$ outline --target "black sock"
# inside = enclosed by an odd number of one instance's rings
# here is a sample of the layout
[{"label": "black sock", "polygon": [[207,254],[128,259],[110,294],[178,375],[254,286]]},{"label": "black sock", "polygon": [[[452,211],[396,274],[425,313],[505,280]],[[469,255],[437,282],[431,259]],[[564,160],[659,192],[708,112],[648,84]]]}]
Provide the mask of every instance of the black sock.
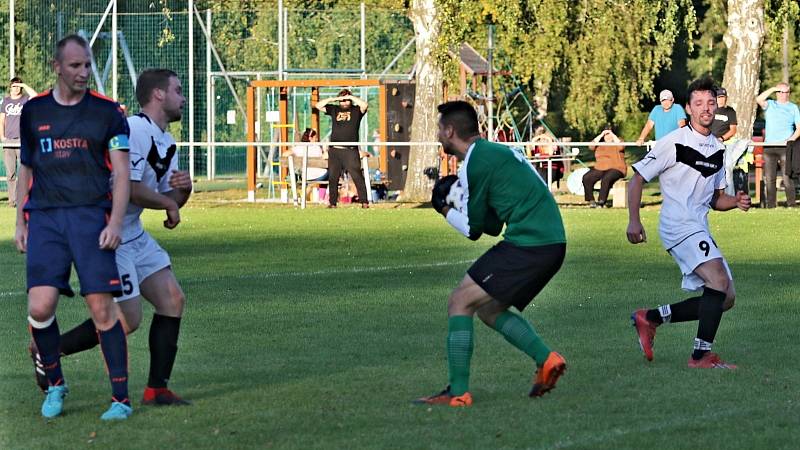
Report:
[{"label": "black sock", "polygon": [[701,296],[688,299],[681,302],[670,305],[672,314],[670,321],[674,323],[690,321],[694,321],[699,319],[699,312],[702,296]]},{"label": "black sock", "polygon": [[61,336],[61,355],[69,355],[81,352],[93,348],[99,344],[99,340],[96,328],[92,319],[87,319],[86,321],[68,331]]},{"label": "black sock", "polygon": [[177,344],[179,333],[181,318],[172,317],[154,314],[149,333],[150,361],[150,369],[147,386],[154,388],[165,388],[171,375],[172,370],[178,349]]},{"label": "black sock", "polygon": [[663,321],[662,317],[658,308],[654,309],[651,309],[647,310],[646,315],[646,319],[650,322],[658,324],[662,324],[664,322]]},{"label": "black sock", "polygon": [[654,323],[659,324],[666,322],[674,323],[699,320],[699,308],[701,297],[695,297],[679,302],[657,308],[648,310],[646,314],[647,320]]},{"label": "black sock", "polygon": [[[726,293],[706,287],[700,300],[699,313],[699,321],[697,334],[697,338],[708,343],[713,343],[718,328],[721,320]],[[692,358],[699,359],[710,350],[704,349],[695,349]]]}]

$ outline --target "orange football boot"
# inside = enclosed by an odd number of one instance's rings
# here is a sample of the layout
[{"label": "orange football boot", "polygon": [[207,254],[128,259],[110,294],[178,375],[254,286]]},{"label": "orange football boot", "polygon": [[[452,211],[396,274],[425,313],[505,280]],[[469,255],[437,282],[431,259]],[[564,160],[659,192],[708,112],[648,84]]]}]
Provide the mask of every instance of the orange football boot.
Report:
[{"label": "orange football boot", "polygon": [[650,322],[646,317],[646,309],[639,309],[632,314],[631,319],[636,330],[640,347],[648,361],[652,361],[654,356],[653,353],[653,347],[657,324]]},{"label": "orange football boot", "polygon": [[533,385],[529,395],[531,397],[540,397],[551,390],[555,388],[556,382],[566,369],[566,361],[561,355],[556,352],[551,352],[542,367],[538,368],[533,381]]},{"label": "orange football boot", "polygon": [[731,369],[729,370],[737,369],[737,365],[730,364],[723,361],[720,358],[716,353],[708,352],[700,359],[696,360],[690,357],[688,361],[688,368],[693,368],[725,369]]}]

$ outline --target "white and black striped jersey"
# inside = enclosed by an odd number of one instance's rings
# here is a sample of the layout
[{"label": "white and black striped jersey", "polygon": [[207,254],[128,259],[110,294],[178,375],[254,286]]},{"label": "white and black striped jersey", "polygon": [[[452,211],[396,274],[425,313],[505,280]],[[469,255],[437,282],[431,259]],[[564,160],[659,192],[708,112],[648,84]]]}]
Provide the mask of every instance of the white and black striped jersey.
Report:
[{"label": "white and black striped jersey", "polygon": [[[176,142],[169,132],[162,130],[143,113],[128,118],[130,133],[129,143],[130,147],[130,178],[132,182],[138,182],[159,193],[165,193],[173,190],[169,185],[169,179],[173,171],[178,170],[178,155]],[[129,203],[123,225],[122,242],[127,242],[137,237],[144,231],[140,218],[143,208],[132,203]]]},{"label": "white and black striped jersey", "polygon": [[724,147],[712,133],[705,137],[690,126],[686,126],[670,133],[657,141],[653,149],[631,167],[647,181],[659,178],[663,201],[660,213],[659,226],[659,234],[666,249],[670,249],[692,234],[702,231],[709,231],[708,221],[707,217],[714,191],[726,187],[724,163]]}]

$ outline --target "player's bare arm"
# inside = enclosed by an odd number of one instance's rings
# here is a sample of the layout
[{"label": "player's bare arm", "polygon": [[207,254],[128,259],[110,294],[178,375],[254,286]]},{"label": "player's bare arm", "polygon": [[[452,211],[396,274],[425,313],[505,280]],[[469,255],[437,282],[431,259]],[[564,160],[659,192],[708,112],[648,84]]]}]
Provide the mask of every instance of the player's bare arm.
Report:
[{"label": "player's bare arm", "polygon": [[644,181],[643,177],[636,172],[628,184],[628,199],[629,221],[626,233],[629,243],[636,244],[646,242],[646,234],[640,218],[640,206]]},{"label": "player's bare arm", "polygon": [[129,156],[127,151],[115,150],[109,151],[109,156],[112,166],[113,179],[112,194],[112,210],[108,223],[99,235],[99,244],[101,249],[116,249],[119,245],[121,241],[122,227],[123,219],[126,211],[130,196],[130,181]]},{"label": "player's bare arm", "polygon": [[27,252],[28,227],[24,212],[24,202],[29,193],[30,187],[30,182],[32,178],[32,171],[30,167],[24,165],[20,165],[18,172],[17,205],[17,215],[15,237],[15,243],[18,250],[22,253]]},{"label": "player's bare arm", "polygon": [[131,181],[131,202],[134,204],[143,208],[157,210],[165,210],[167,217],[164,222],[164,227],[170,229],[177,227],[180,222],[179,204],[170,196],[159,193],[140,182]]},{"label": "player's bare arm", "polygon": [[5,113],[0,113],[0,141],[5,141],[5,136],[4,132],[5,126]]},{"label": "player's bare arm", "polygon": [[720,189],[715,191],[712,198],[711,205],[712,209],[719,211],[726,211],[737,208],[741,209],[743,211],[748,211],[751,206],[751,198],[745,193],[741,191],[737,192],[735,196],[727,195],[725,191]]}]

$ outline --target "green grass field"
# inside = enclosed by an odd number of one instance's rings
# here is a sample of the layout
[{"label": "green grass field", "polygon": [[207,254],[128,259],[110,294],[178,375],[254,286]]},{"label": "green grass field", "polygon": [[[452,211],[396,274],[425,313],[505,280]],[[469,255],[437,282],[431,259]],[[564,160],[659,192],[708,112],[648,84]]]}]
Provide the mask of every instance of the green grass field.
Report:
[{"label": "green grass field", "polygon": [[[714,350],[741,367],[736,372],[687,370],[695,324],[678,324],[658,328],[655,362],[647,363],[641,355],[628,317],[633,309],[684,300],[678,268],[657,241],[657,208],[649,208],[642,214],[651,241],[638,247],[627,244],[624,234],[628,214],[622,210],[562,209],[568,235],[568,255],[562,270],[524,313],[548,343],[567,358],[568,370],[555,391],[536,401],[527,397],[533,364],[494,332],[477,323],[471,383],[475,404],[469,409],[412,406],[410,399],[440,390],[446,383],[446,297],[472,261],[496,241],[489,237],[473,243],[454,232],[432,209],[385,205],[366,211],[354,208],[297,210],[289,207],[217,203],[200,199],[183,210],[183,222],[174,232],[159,228],[160,215],[146,214],[148,228],[169,252],[188,300],[172,387],[195,404],[191,407],[155,408],[138,405],[148,366],[147,334],[151,308],[140,331],[129,338],[133,417],[124,423],[105,424],[99,420],[110,394],[99,351],[95,350],[61,360],[71,391],[62,417],[47,422],[38,414],[42,397],[33,381],[27,346],[24,258],[13,250],[13,210],[0,209],[0,449],[141,448],[233,449],[246,448],[339,449],[363,448],[698,449],[795,449],[800,441],[799,334],[800,215],[794,210],[712,213],[712,230],[735,274],[738,306],[724,316]],[[86,318],[83,300],[63,298],[58,313],[62,331]]]}]

